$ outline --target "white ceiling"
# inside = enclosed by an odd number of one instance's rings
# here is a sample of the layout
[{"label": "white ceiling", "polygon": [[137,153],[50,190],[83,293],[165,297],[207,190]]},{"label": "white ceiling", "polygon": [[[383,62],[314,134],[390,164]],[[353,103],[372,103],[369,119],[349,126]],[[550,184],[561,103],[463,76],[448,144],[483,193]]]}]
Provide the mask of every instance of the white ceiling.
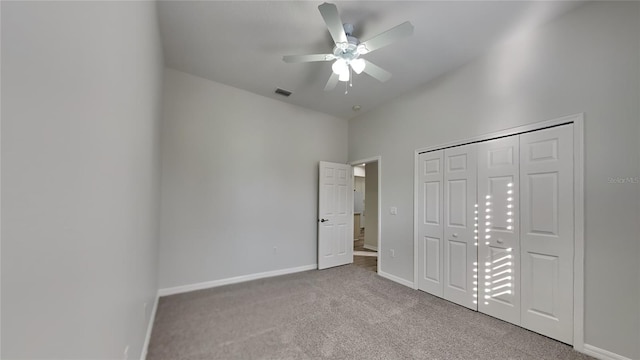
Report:
[{"label": "white ceiling", "polygon": [[[171,68],[272,98],[343,118],[354,117],[463,65],[481,54],[488,48],[517,32],[529,30],[576,6],[577,1],[335,1],[343,22],[355,24],[354,35],[363,41],[405,21],[411,21],[415,28],[414,36],[363,56],[368,60],[391,72],[393,76],[387,83],[381,83],[365,74],[356,75],[347,95],[342,82],[331,92],[322,91],[331,72],[331,62],[287,64],[282,61],[282,55],[331,53],[333,43],[317,7],[321,1],[159,1],[158,12],[166,65]],[[276,88],[282,88],[293,92],[289,99],[273,93]],[[352,105],[361,105],[360,113],[352,110]]]}]

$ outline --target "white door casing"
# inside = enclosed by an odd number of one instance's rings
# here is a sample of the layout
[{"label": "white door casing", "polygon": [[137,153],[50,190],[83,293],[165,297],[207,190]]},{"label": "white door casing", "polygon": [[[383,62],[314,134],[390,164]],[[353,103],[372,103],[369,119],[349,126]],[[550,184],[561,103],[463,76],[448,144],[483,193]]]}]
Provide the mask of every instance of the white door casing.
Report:
[{"label": "white door casing", "polygon": [[519,224],[519,135],[478,143],[478,276],[478,310],[484,313],[520,326],[520,268],[519,257],[520,253]]},{"label": "white door casing", "polygon": [[348,165],[321,161],[319,165],[319,172],[318,231],[318,268],[322,269],[353,263],[353,182],[352,167]]},{"label": "white door casing", "polygon": [[444,233],[443,260],[444,275],[443,298],[477,311],[477,279],[474,279],[474,268],[477,272],[477,250],[475,238],[475,212],[477,180],[477,164],[476,143],[444,150]]},{"label": "white door casing", "polygon": [[419,154],[418,165],[418,194],[419,198],[418,217],[419,257],[417,287],[421,290],[437,296],[443,297],[443,186],[443,173],[444,163],[443,158],[444,152],[443,150]]},{"label": "white door casing", "polygon": [[521,323],[523,327],[569,344],[573,343],[573,259],[574,255],[573,166],[573,125],[561,126],[520,135],[521,227]]}]

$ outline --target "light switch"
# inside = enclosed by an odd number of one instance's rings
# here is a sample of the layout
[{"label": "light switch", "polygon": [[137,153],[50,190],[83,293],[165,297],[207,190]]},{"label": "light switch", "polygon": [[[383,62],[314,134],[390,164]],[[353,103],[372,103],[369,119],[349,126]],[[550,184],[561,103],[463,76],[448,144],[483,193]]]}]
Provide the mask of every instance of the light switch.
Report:
[{"label": "light switch", "polygon": [[390,209],[390,213],[393,215],[397,215],[398,210],[397,207],[391,207]]}]

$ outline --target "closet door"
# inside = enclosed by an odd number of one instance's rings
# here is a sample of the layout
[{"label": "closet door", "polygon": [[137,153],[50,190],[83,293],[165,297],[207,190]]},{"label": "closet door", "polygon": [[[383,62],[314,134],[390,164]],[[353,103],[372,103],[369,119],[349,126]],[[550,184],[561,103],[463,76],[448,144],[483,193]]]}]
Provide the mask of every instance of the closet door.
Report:
[{"label": "closet door", "polygon": [[476,200],[477,157],[475,144],[452,148],[444,150],[444,270],[444,298],[463,306],[477,310],[477,303],[474,296],[474,270],[477,259],[477,250],[474,237],[475,224],[474,215]]},{"label": "closet door", "polygon": [[521,135],[520,177],[522,186],[521,195],[521,234],[522,326],[545,335],[567,343],[573,343],[573,267],[574,245],[573,222],[573,124],[557,127]]},{"label": "closet door", "polygon": [[478,222],[478,291],[478,309],[482,312],[517,325],[520,325],[520,276],[519,212],[519,165],[519,135],[478,143],[478,201],[479,205]]},{"label": "closet door", "polygon": [[443,293],[443,203],[443,150],[419,154],[418,177],[418,239],[419,243],[418,266],[418,288],[431,294],[442,297]]}]

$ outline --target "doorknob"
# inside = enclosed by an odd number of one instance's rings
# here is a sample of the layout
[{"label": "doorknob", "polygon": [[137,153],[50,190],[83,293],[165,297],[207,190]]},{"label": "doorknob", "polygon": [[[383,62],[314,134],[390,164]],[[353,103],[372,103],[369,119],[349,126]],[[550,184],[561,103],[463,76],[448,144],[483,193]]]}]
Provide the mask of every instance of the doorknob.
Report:
[{"label": "doorknob", "polygon": [[323,223],[329,221],[328,219],[323,219],[319,220],[319,221]]},{"label": "doorknob", "polygon": [[503,240],[499,238],[499,239],[496,240],[497,243],[502,244],[504,241]]},{"label": "doorknob", "polygon": [[458,234],[457,233],[453,233],[452,236],[452,237],[457,238],[458,236]]}]

